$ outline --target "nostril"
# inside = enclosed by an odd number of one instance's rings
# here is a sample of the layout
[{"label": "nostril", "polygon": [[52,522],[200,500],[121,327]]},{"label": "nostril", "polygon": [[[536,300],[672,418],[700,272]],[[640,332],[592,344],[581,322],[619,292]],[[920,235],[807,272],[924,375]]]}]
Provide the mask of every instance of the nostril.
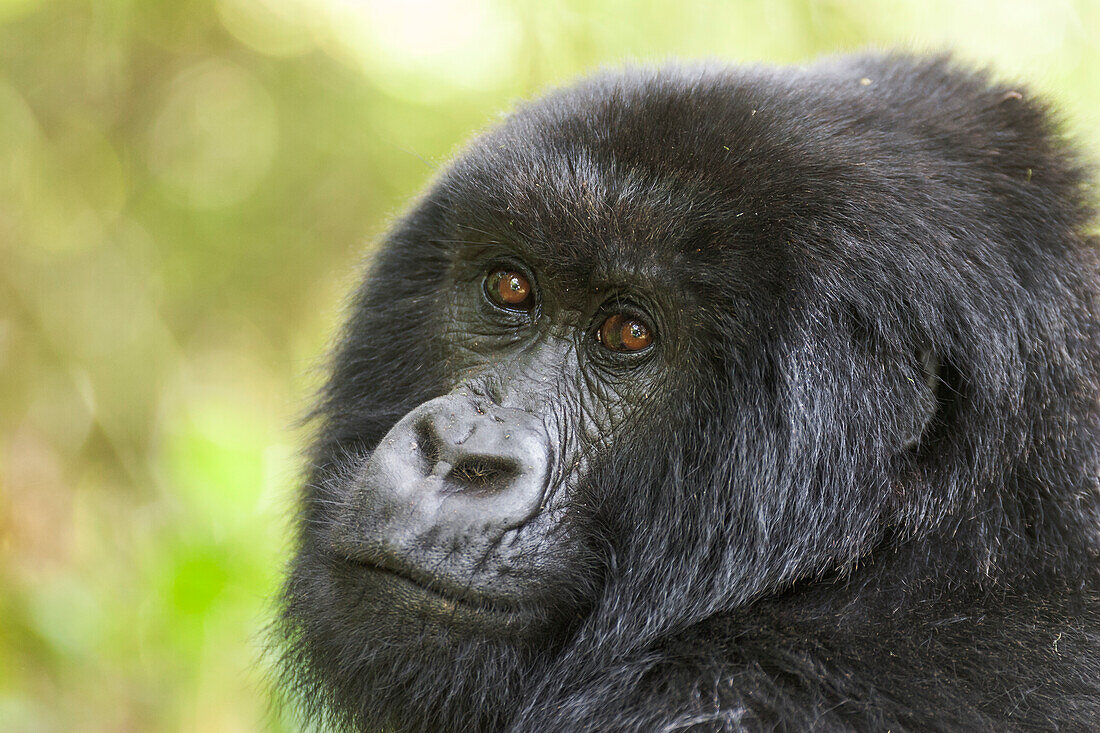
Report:
[{"label": "nostril", "polygon": [[441,441],[436,432],[434,425],[430,416],[426,416],[415,424],[414,428],[418,454],[425,474],[429,474],[440,460],[442,452],[441,447]]},{"label": "nostril", "polygon": [[449,480],[465,490],[496,490],[502,488],[514,478],[518,472],[515,464],[505,459],[488,456],[465,456],[456,461],[448,475]]}]

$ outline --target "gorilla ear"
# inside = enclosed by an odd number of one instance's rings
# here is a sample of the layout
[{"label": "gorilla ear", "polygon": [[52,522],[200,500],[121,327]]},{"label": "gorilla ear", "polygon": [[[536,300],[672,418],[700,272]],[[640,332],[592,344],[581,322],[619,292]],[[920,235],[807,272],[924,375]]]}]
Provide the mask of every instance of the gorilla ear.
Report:
[{"label": "gorilla ear", "polygon": [[912,422],[903,443],[903,450],[909,451],[917,448],[927,431],[928,427],[938,412],[941,364],[940,357],[929,348],[925,348],[919,352],[918,359],[923,377],[923,388],[916,404]]}]

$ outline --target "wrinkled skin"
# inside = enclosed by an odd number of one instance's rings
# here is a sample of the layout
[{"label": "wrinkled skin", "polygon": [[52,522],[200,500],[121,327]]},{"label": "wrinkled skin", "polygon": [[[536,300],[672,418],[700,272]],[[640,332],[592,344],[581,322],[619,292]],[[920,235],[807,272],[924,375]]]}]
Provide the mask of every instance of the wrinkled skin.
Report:
[{"label": "wrinkled skin", "polygon": [[364,730],[1078,730],[1100,721],[1100,455],[1098,281],[1082,170],[1031,95],[939,61],[867,56],[800,69],[678,68],[601,76],[526,106],[470,147],[387,237],[359,291],[316,417],[318,427],[280,629],[286,682],[311,720]]}]

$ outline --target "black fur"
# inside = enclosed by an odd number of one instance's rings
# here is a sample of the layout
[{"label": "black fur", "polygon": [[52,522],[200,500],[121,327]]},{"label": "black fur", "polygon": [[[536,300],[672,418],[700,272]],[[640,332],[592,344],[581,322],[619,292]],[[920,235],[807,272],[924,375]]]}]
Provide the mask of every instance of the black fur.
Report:
[{"label": "black fur", "polygon": [[[1041,103],[1023,88],[998,84],[943,60],[875,56],[831,61],[805,68],[673,68],[602,75],[524,107],[472,146],[388,236],[358,297],[318,413],[319,432],[304,500],[299,552],[285,590],[285,676],[315,718],[366,730],[660,731],[865,730],[1095,730],[1100,728],[1100,316],[1087,175]],[[333,507],[345,502],[356,466],[402,415],[465,378],[449,372],[439,305],[456,249],[479,235],[518,242],[571,282],[623,262],[667,281],[677,304],[678,349],[665,387],[606,436],[587,439],[593,460],[562,517],[585,552],[546,579],[545,634],[489,636],[436,628],[407,643],[370,613],[371,599],[342,597],[328,542]],[[922,354],[934,354],[940,367],[930,381],[920,367]],[[930,426],[916,420],[931,399],[937,407]]]}]

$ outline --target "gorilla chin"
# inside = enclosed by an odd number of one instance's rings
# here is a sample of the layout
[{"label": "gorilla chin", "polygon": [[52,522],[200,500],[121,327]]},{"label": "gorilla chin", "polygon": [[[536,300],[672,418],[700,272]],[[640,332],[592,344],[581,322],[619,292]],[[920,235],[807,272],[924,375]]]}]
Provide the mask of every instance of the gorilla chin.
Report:
[{"label": "gorilla chin", "polygon": [[463,152],[386,236],[354,300],[320,403],[278,637],[284,684],[308,724],[369,731],[1091,730],[1100,718],[1100,285],[1088,174],[1046,109],[1027,92],[939,59],[872,54],[797,68],[686,66],[603,74],[525,105]]}]

